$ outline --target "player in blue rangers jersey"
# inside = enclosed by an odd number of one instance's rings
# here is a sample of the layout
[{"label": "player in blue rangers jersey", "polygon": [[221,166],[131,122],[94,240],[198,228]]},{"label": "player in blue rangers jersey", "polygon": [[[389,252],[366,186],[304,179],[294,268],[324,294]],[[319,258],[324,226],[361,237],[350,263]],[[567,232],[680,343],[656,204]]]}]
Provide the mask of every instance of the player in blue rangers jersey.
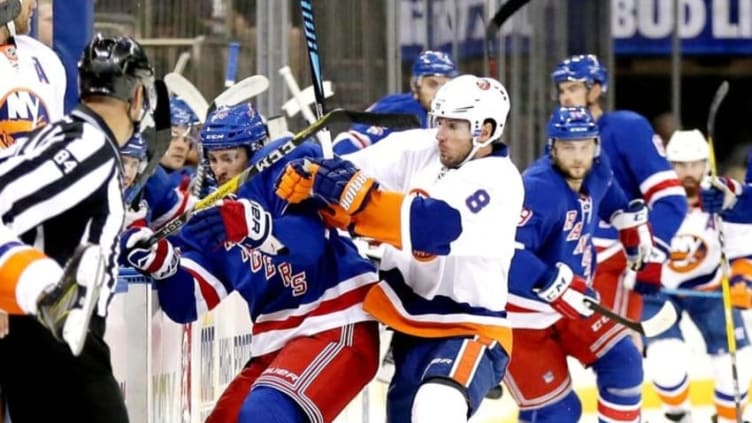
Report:
[{"label": "player in blue rangers jersey", "polygon": [[461,74],[440,88],[432,105],[432,118],[435,128],[395,132],[377,144],[342,158],[294,162],[279,182],[278,194],[293,203],[312,197],[324,199],[336,214],[322,209],[322,214],[336,220],[337,226],[386,244],[379,264],[383,281],[369,291],[364,306],[367,311],[396,331],[391,342],[396,371],[387,394],[387,422],[465,422],[477,410],[487,391],[501,382],[512,347],[511,329],[506,318],[507,276],[514,249],[514,234],[524,194],[520,177],[501,138],[510,106],[505,88],[494,79]]},{"label": "player in blue rangers jersey", "polygon": [[194,168],[186,166],[186,160],[192,148],[195,148],[197,126],[200,122],[198,118],[184,101],[177,97],[172,97],[170,101],[172,132],[172,139],[167,151],[160,161],[161,167],[165,170],[169,177],[171,186],[186,191],[195,172]]},{"label": "player in blue rangers jersey", "polygon": [[572,356],[595,371],[598,385],[598,417],[600,422],[639,422],[643,373],[641,354],[629,339],[627,329],[606,317],[595,314],[584,302],[584,297],[597,298],[590,285],[595,264],[592,238],[600,219],[609,222],[619,229],[630,264],[638,266],[644,261],[652,248],[652,237],[648,223],[648,210],[642,200],[628,201],[614,178],[606,157],[600,154],[599,128],[585,107],[556,108],[548,124],[548,154],[532,164],[523,174],[526,196],[516,235],[517,249],[511,264],[508,315],[513,327],[514,347],[505,382],[520,409],[520,421],[542,423],[578,422],[583,408],[573,389],[566,358]]},{"label": "player in blue rangers jersey", "polygon": [[[675,131],[667,146],[667,156],[676,170],[687,193],[690,209],[671,244],[671,256],[663,271],[663,283],[665,287],[720,292],[721,266],[721,248],[724,248],[731,263],[732,302],[735,307],[748,309],[751,305],[747,281],[752,280],[752,246],[749,241],[752,231],[752,225],[734,222],[732,215],[721,214],[725,245],[721,247],[718,228],[714,216],[700,209],[700,186],[708,171],[709,147],[701,132],[697,129],[689,131]],[[724,323],[724,303],[716,298],[659,295],[645,297],[643,315],[649,317],[656,313],[667,299],[671,301],[677,309],[692,320],[702,336],[712,365],[715,382],[714,399],[718,422],[729,423],[737,421],[733,399],[734,389]],[[646,340],[646,367],[652,376],[655,389],[662,401],[668,420],[682,423],[691,421],[691,406],[689,400],[689,348],[684,342],[678,321],[671,328],[657,336]],[[737,346],[737,366],[741,391],[743,412],[752,369],[749,342],[744,330],[740,311],[735,308],[732,312]]]},{"label": "player in blue rangers jersey", "polygon": [[[374,266],[359,255],[351,240],[324,226],[312,201],[297,205],[289,205],[274,194],[275,182],[288,161],[303,157],[321,157],[321,151],[317,144],[306,142],[270,168],[266,169],[241,187],[235,200],[225,199],[212,208],[196,213],[178,237],[161,241],[149,250],[133,246],[153,232],[147,229],[126,232],[121,241],[130,263],[155,278],[161,307],[176,322],[193,322],[235,290],[247,301],[252,322],[252,358],[222,394],[207,422],[254,421],[331,422],[375,375],[378,363],[378,324],[363,310],[362,303],[368,290],[378,279]],[[250,163],[256,162],[290,139],[282,138],[263,146],[266,138],[257,139],[259,116],[249,104],[243,104],[227,109],[218,109],[207,121],[204,138],[229,153],[250,154]],[[272,237],[282,240],[288,250],[286,254],[273,255]]]},{"label": "player in blue rangers jersey", "polygon": [[642,302],[639,294],[650,294],[659,291],[662,264],[668,256],[670,241],[683,221],[687,208],[686,196],[674,171],[666,159],[661,140],[656,136],[647,120],[635,112],[623,110],[604,112],[599,102],[601,94],[606,91],[608,79],[606,70],[594,55],[576,55],[560,62],[552,74],[553,81],[557,89],[559,102],[563,106],[586,106],[598,123],[603,153],[608,158],[616,180],[629,199],[643,199],[650,209],[650,222],[655,238],[656,247],[651,258],[644,268],[635,275],[626,271],[625,258],[617,239],[617,231],[605,222],[598,226],[594,239],[597,250],[597,268],[594,285],[604,305],[625,316],[637,320],[641,317]]},{"label": "player in blue rangers jersey", "polygon": [[[448,55],[440,51],[432,51],[428,50],[421,53],[412,66],[411,87],[411,92],[396,94],[391,94],[381,98],[367,109],[371,112],[382,113],[404,113],[417,115],[424,129],[428,126],[427,116],[433,99],[438,89],[450,79],[457,75],[457,68]],[[378,126],[356,124],[347,131],[340,134],[334,139],[334,152],[340,155],[350,153],[376,143],[391,133],[391,129]]]},{"label": "player in blue rangers jersey", "polygon": [[[132,226],[149,226],[153,228],[158,228],[180,215],[192,205],[195,201],[188,192],[179,190],[173,186],[168,175],[160,166],[156,166],[153,175],[149,177],[141,192],[137,196],[136,207],[126,203],[125,229]],[[131,187],[137,176],[143,171],[146,164],[146,144],[142,134],[136,134],[121,149],[121,154],[124,170],[123,186],[125,191],[125,198],[129,198]]]}]

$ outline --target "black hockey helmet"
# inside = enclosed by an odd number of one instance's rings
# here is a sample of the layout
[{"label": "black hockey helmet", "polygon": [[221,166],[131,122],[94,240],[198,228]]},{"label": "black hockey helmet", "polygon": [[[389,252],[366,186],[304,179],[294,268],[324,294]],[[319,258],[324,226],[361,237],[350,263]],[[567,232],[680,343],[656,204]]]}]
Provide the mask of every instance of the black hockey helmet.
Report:
[{"label": "black hockey helmet", "polygon": [[[130,103],[133,98],[137,86],[140,82],[148,91],[153,91],[154,71],[142,47],[133,39],[126,37],[104,37],[98,33],[85,48],[78,63],[80,96],[99,95],[114,97]],[[153,100],[147,95],[146,101]]]},{"label": "black hockey helmet", "polygon": [[115,98],[131,103],[140,83],[144,88],[144,99],[140,117],[136,123],[135,131],[139,132],[142,128],[141,122],[145,119],[150,119],[157,103],[157,97],[154,85],[154,71],[144,50],[134,39],[126,37],[105,37],[98,33],[85,48],[78,63],[79,79],[78,77],[79,93],[81,98],[91,95],[107,96]]}]

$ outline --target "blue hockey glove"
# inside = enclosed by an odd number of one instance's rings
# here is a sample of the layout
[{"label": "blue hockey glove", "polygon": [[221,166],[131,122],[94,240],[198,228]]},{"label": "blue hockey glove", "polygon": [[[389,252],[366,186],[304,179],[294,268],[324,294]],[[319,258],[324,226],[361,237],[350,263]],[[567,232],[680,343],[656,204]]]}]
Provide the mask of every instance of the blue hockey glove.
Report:
[{"label": "blue hockey glove", "polygon": [[144,227],[145,228],[133,228],[127,230],[121,234],[120,241],[121,258],[124,258],[126,263],[132,267],[151,276],[156,280],[161,280],[172,276],[177,272],[179,265],[179,256],[170,242],[165,239],[161,239],[150,247],[144,247],[140,246],[141,242],[145,241],[155,234],[152,230]]},{"label": "blue hockey glove", "polygon": [[737,198],[742,193],[743,189],[742,185],[735,180],[727,177],[721,176],[722,177],[711,178],[703,182],[701,186],[700,198],[702,210],[709,213],[718,213],[731,208],[736,204]]}]

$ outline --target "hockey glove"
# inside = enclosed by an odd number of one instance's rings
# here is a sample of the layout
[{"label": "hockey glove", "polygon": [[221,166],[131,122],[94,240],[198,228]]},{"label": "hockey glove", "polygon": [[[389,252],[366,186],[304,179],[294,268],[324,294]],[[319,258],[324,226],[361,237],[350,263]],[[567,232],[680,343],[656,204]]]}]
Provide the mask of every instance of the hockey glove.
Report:
[{"label": "hockey glove", "polygon": [[148,206],[146,200],[142,200],[138,205],[136,209],[128,208],[125,213],[125,220],[124,227],[128,229],[131,228],[138,228],[147,226],[147,222]]},{"label": "hockey glove", "polygon": [[725,210],[732,208],[736,203],[738,196],[742,194],[743,188],[741,184],[735,180],[727,177],[722,176],[708,179],[702,182],[700,196],[702,210],[709,213],[719,213]]},{"label": "hockey glove", "polygon": [[192,217],[182,231],[185,237],[189,238],[203,248],[210,249],[215,249],[227,242],[234,245],[240,243],[251,248],[258,248],[269,253],[276,253],[276,250],[272,251],[273,240],[272,235],[272,216],[258,203],[248,199],[231,200],[225,199],[217,202],[213,207],[199,211]]},{"label": "hockey glove", "polygon": [[586,281],[579,276],[573,274],[572,270],[564,263],[557,263],[555,268],[549,269],[544,277],[544,283],[542,287],[535,289],[537,295],[542,299],[546,301],[557,311],[565,317],[572,319],[586,318],[593,314],[592,310],[585,302],[585,297],[598,301],[597,294],[592,288],[588,286]]},{"label": "hockey glove", "polygon": [[653,247],[652,231],[648,222],[648,209],[643,200],[637,199],[631,201],[627,209],[618,211],[613,214],[611,218],[611,222],[614,227],[619,230],[619,238],[624,248],[627,259],[628,267],[633,270],[637,270],[641,268],[648,257]]},{"label": "hockey glove", "polygon": [[634,291],[644,295],[654,295],[658,293],[662,285],[661,278],[663,265],[667,258],[667,254],[658,246],[654,246],[642,268],[636,274],[634,287]]},{"label": "hockey glove", "polygon": [[150,238],[154,233],[150,228],[133,228],[127,230],[121,234],[120,240],[121,256],[125,257],[125,262],[130,266],[144,273],[148,274],[156,280],[161,280],[172,276],[177,272],[179,265],[179,256],[170,242],[165,239],[161,239],[150,247],[144,247],[140,244]]},{"label": "hockey glove", "polygon": [[375,180],[367,176],[350,162],[340,158],[336,157],[331,159],[301,159],[290,162],[277,183],[277,196],[292,203],[298,203],[312,196],[320,198],[329,204],[339,204],[347,214],[352,215],[363,209],[369,201],[372,191],[376,189],[378,185]]},{"label": "hockey glove", "polygon": [[752,260],[741,258],[733,261],[731,268],[729,280],[731,291],[731,302],[732,306],[742,309],[747,309],[752,308]]}]

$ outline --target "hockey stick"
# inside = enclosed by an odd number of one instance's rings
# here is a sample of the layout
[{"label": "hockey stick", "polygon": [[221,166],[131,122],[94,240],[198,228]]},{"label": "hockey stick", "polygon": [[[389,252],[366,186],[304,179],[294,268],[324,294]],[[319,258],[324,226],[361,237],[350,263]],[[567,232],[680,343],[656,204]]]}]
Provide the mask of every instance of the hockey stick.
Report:
[{"label": "hockey stick", "polygon": [[[732,370],[732,374],[736,419],[738,423],[742,423],[741,394],[736,353],[736,347],[729,280],[728,282],[729,263],[725,247],[725,239],[720,214],[712,214],[718,232],[718,236],[721,252],[721,283],[725,325],[729,354]],[[711,178],[715,179],[717,175],[717,166],[714,147],[715,121],[718,111],[729,90],[729,85],[728,81],[723,81],[717,90],[711,103],[708,115],[707,129]]]},{"label": "hockey stick", "polygon": [[209,105],[203,96],[199,91],[192,83],[179,73],[172,72],[164,75],[164,80],[170,92],[184,100],[188,106],[198,118],[202,124],[206,116]]},{"label": "hockey stick", "polygon": [[[322,67],[319,52],[313,11],[312,0],[300,0],[306,44],[312,76],[315,98],[315,105],[316,117],[320,119],[323,115],[324,111],[324,92],[322,71]],[[329,158],[333,157],[333,147],[331,135],[327,128],[323,128],[318,136],[322,149],[324,158]]]},{"label": "hockey stick", "polygon": [[175,73],[170,73],[165,76],[165,81],[170,91],[185,101],[203,124],[209,112],[220,106],[235,105],[248,100],[262,93],[268,89],[269,83],[268,79],[262,75],[255,75],[246,78],[226,89],[215,98],[210,106],[195,86],[183,76]]},{"label": "hockey stick", "polygon": [[301,91],[298,84],[293,75],[289,66],[285,66],[279,70],[279,74],[282,75],[285,82],[293,97],[293,99],[297,104],[304,118],[309,125],[315,122],[316,118],[308,106],[308,104],[304,102]]},{"label": "hockey stick", "polygon": [[236,80],[237,74],[237,64],[239,53],[240,48],[240,44],[236,42],[231,42],[228,47],[228,62],[224,84],[225,88],[228,88],[234,85]]},{"label": "hockey stick", "polygon": [[171,141],[171,120],[168,89],[164,81],[156,80],[154,84],[157,96],[157,105],[153,114],[154,122],[154,128],[148,128],[144,134],[147,141],[147,163],[145,168],[138,176],[134,182],[125,200],[125,204],[132,207],[137,207],[135,203],[149,178],[168,148]]},{"label": "hockey stick", "polygon": [[194,212],[209,207],[218,200],[229,194],[237,191],[241,185],[265,169],[270,167],[279,161],[307,139],[330,124],[346,124],[357,123],[403,129],[415,128],[421,126],[418,120],[414,115],[400,114],[388,114],[348,111],[341,109],[335,109],[324,116],[305,129],[298,133],[285,143],[262,158],[256,163],[252,165],[228,181],[211,194],[197,202],[193,207],[159,229],[145,244],[150,245],[165,237],[178,231],[190,218]]},{"label": "hockey stick", "polygon": [[678,318],[676,309],[669,301],[665,302],[661,309],[653,316],[645,320],[639,322],[633,321],[620,315],[601,305],[593,299],[585,297],[583,301],[594,311],[613,320],[618,323],[639,333],[647,337],[652,337],[664,332],[674,324]]},{"label": "hockey stick", "polygon": [[722,299],[722,293],[711,291],[702,291],[693,289],[671,288],[662,288],[659,292],[666,295],[679,296],[691,297],[702,298],[711,298]]},{"label": "hockey stick", "polygon": [[509,0],[504,3],[494,15],[488,24],[486,30],[486,35],[484,53],[484,68],[487,72],[488,76],[495,77],[491,71],[491,60],[493,41],[497,33],[504,23],[520,9],[527,4],[530,0]]},{"label": "hockey stick", "polygon": [[173,72],[178,74],[182,74],[191,56],[190,52],[185,51],[187,52],[182,52],[179,56],[174,67]]},{"label": "hockey stick", "polygon": [[236,83],[218,95],[209,107],[208,113],[221,106],[230,106],[239,104],[248,101],[252,98],[266,91],[269,86],[269,82],[268,78],[262,75],[255,75],[246,78]]},{"label": "hockey stick", "polygon": [[[298,100],[295,98],[291,98],[283,104],[282,109],[288,117],[295,117],[301,110]],[[315,102],[315,96],[313,86],[309,86],[301,91],[302,104],[309,106]],[[325,98],[328,98],[334,95],[333,84],[329,81],[323,81]]]}]

